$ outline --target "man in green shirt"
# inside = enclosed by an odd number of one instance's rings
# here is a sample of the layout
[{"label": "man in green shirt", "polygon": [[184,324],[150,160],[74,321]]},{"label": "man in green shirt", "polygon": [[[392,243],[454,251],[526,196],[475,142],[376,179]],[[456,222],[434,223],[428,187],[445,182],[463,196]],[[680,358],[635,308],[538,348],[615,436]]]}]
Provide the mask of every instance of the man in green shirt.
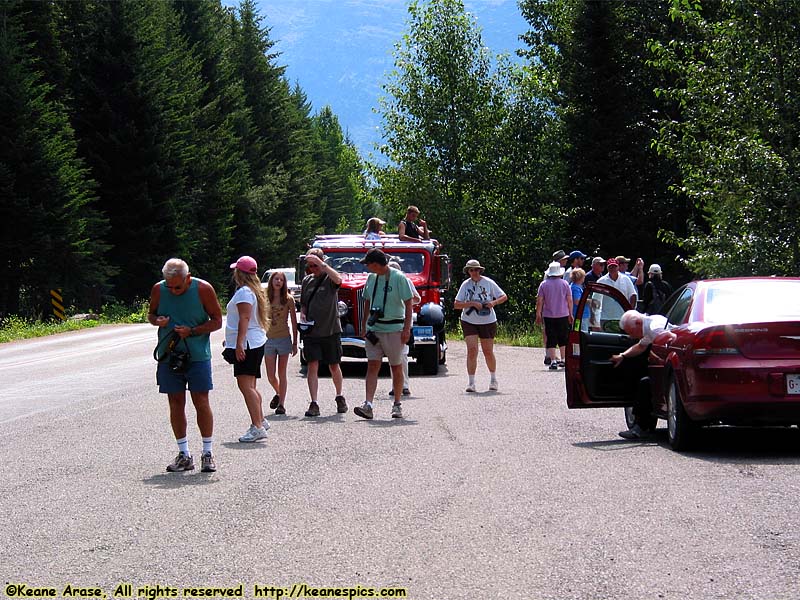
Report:
[{"label": "man in green shirt", "polygon": [[366,265],[370,273],[365,286],[361,328],[365,333],[365,348],[368,361],[366,380],[366,400],[363,405],[354,409],[354,413],[366,419],[373,419],[373,408],[372,404],[377,386],[377,379],[383,356],[387,357],[391,369],[394,398],[394,403],[391,414],[392,418],[403,418],[400,400],[403,386],[403,346],[408,343],[411,333],[413,291],[409,281],[402,272],[392,269],[388,265],[388,258],[382,250],[373,247],[360,262]]}]

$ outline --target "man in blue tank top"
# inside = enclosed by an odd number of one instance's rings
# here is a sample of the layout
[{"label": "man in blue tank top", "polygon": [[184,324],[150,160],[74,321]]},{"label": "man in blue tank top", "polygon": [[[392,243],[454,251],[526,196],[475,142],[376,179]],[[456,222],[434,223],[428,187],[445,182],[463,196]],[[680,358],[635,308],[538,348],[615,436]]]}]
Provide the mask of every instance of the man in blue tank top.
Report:
[{"label": "man in blue tank top", "polygon": [[[174,257],[165,263],[162,269],[164,279],[152,287],[150,298],[148,320],[151,324],[158,327],[159,350],[158,354],[160,358],[157,369],[157,382],[161,393],[168,394],[171,425],[180,451],[173,462],[166,467],[169,472],[185,471],[194,469],[194,460],[189,450],[187,434],[187,420],[185,410],[187,385],[197,414],[197,421],[203,442],[200,469],[204,472],[214,472],[216,468],[213,452],[213,415],[209,401],[209,392],[212,388],[210,333],[221,328],[222,324],[221,308],[213,286],[205,281],[191,276],[186,262]],[[189,353],[187,369],[175,369],[168,355],[171,350]],[[170,341],[174,332],[181,340],[171,347]]]}]

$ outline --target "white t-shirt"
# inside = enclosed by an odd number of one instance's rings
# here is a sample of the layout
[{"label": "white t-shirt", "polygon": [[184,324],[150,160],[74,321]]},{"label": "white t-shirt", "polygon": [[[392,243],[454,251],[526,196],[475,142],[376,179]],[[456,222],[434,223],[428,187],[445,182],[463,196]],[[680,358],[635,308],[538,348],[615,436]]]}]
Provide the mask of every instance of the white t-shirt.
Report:
[{"label": "white t-shirt", "polygon": [[263,346],[267,340],[266,333],[259,322],[258,299],[251,289],[245,285],[237,289],[227,306],[227,312],[225,334],[225,348],[235,348],[238,336],[239,316],[237,305],[243,303],[249,304],[253,307],[246,335],[246,348],[257,348]]},{"label": "white t-shirt", "polygon": [[[492,279],[482,276],[476,283],[470,277],[462,283],[456,296],[455,300],[462,302],[470,302],[474,301],[484,303],[493,301],[506,294]],[[481,325],[488,324],[498,321],[493,307],[483,311],[482,310],[467,308],[462,310],[461,316],[461,320],[476,325]]]},{"label": "white t-shirt", "polygon": [[660,334],[667,330],[667,318],[662,315],[655,315],[651,316],[644,316],[642,325],[643,333],[642,339],[638,343],[638,344],[646,347],[653,343],[654,339]]},{"label": "white t-shirt", "polygon": [[615,281],[607,274],[598,279],[597,283],[608,285],[617,289],[622,293],[626,300],[630,301],[631,297],[637,295],[637,291],[630,277],[626,275],[619,274],[616,281]]}]

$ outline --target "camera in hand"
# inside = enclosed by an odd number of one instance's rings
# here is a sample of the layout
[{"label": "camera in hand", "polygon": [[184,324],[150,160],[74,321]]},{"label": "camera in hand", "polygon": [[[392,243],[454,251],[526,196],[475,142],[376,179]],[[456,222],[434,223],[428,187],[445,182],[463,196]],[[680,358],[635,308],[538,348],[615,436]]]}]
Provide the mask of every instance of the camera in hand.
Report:
[{"label": "camera in hand", "polygon": [[191,360],[190,352],[173,349],[170,354],[168,366],[170,371],[174,373],[184,373],[188,371]]},{"label": "camera in hand", "polygon": [[379,308],[371,308],[367,323],[368,326],[374,326],[380,318],[384,316],[383,310]]}]

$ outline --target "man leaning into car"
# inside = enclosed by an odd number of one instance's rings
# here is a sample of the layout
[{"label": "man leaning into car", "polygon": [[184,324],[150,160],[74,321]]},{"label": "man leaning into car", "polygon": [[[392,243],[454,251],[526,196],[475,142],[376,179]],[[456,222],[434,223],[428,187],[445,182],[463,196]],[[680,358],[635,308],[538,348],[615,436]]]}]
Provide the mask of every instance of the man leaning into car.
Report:
[{"label": "man leaning into car", "polygon": [[[647,352],[656,337],[667,330],[667,322],[666,317],[659,315],[647,316],[635,310],[628,310],[620,317],[619,326],[630,336],[640,340],[622,353],[611,356],[611,361],[615,367],[619,367],[624,360],[633,358]],[[621,437],[634,440],[647,438],[652,436],[654,423],[651,416],[652,411],[649,378],[644,376],[639,382],[636,397],[636,402],[633,407],[634,423],[629,430],[620,432]]]}]

